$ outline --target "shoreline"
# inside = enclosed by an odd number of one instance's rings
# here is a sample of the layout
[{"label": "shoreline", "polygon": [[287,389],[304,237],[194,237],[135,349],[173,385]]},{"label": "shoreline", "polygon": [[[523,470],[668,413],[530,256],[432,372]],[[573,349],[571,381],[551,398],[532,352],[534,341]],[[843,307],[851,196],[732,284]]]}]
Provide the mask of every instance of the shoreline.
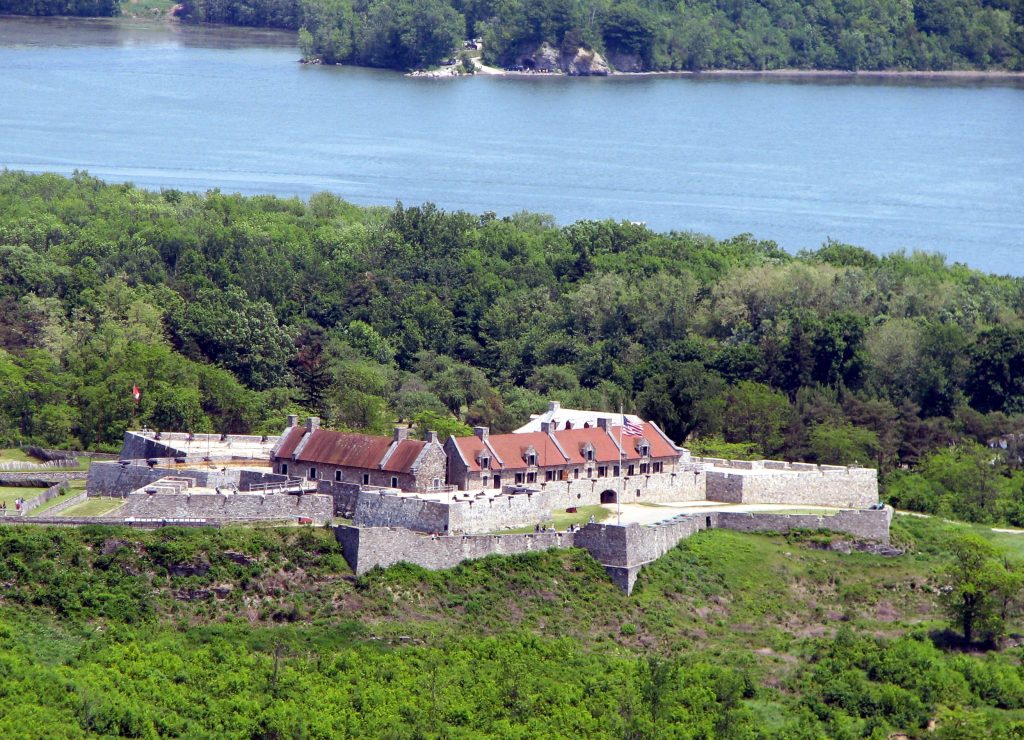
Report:
[{"label": "shoreline", "polygon": [[[854,71],[844,70],[792,69],[762,70],[728,69],[710,69],[697,71],[675,70],[658,70],[635,72],[612,71],[609,75],[596,75],[595,77],[635,78],[652,77],[670,77],[693,78],[711,77],[730,78],[820,79],[851,80],[865,79],[880,80],[890,79],[952,81],[988,81],[999,80],[1024,82],[1024,71],[986,70],[867,70]],[[532,78],[562,78],[572,76],[561,72],[537,72],[515,71],[481,65],[477,67],[477,74],[488,76],[498,76]]]}]

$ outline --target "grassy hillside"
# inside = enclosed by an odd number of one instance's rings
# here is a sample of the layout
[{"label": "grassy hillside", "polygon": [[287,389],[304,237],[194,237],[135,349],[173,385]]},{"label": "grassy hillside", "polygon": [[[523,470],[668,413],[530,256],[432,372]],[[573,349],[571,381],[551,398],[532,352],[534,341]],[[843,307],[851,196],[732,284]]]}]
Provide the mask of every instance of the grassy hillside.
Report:
[{"label": "grassy hillside", "polygon": [[900,519],[893,532],[911,551],[897,558],[834,551],[839,541],[823,535],[772,537],[713,531],[696,536],[644,571],[633,597],[627,598],[606,579],[599,565],[582,552],[551,552],[511,558],[494,557],[436,574],[406,565],[354,578],[326,530],[162,530],[150,534],[105,527],[75,530],[0,528],[0,671],[4,675],[0,730],[4,736],[202,734],[269,737],[600,736],[871,736],[899,729],[918,736],[936,718],[941,732],[982,727],[997,736],[1024,719],[1024,689],[1018,648],[985,655],[944,652],[935,576],[951,527],[936,520]]}]

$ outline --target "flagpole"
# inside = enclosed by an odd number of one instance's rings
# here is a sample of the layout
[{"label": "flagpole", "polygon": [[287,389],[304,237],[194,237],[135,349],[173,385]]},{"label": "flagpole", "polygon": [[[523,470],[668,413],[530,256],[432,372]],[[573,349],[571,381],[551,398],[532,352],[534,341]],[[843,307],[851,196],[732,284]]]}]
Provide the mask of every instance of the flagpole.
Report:
[{"label": "flagpole", "polygon": [[622,437],[624,422],[624,417],[622,404],[620,402],[620,427],[618,444],[620,465],[619,474],[621,486],[621,490],[620,494],[616,496],[617,510],[617,525],[621,526],[621,499],[625,492],[625,481],[623,460]]}]

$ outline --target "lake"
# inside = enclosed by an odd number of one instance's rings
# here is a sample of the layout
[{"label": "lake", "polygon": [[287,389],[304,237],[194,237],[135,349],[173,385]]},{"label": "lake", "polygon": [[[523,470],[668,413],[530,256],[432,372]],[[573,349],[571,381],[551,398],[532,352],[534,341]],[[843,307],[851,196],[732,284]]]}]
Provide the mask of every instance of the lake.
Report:
[{"label": "lake", "polygon": [[1009,80],[986,83],[768,79],[652,76],[597,79],[485,77],[450,79],[411,78],[389,71],[299,65],[294,34],[126,21],[0,18],[0,167],[68,173],[80,168],[104,179],[150,187],[306,196],[327,189],[359,205],[434,202],[445,208],[506,215],[523,209],[552,214],[560,224],[583,218],[642,221],[655,230],[693,230],[723,238],[747,231],[795,252],[834,239],[882,252],[900,248],[936,251],[984,270],[1024,275],[1024,87]]}]

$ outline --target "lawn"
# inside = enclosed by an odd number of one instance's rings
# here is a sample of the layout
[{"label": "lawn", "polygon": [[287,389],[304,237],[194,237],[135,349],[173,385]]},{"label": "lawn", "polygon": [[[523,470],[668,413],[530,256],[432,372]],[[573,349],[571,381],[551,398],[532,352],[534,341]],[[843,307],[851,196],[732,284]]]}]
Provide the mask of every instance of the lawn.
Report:
[{"label": "lawn", "polygon": [[0,462],[38,462],[26,454],[21,450],[17,448],[5,448],[0,450]]},{"label": "lawn", "polygon": [[83,503],[72,507],[58,514],[58,516],[65,517],[79,517],[102,516],[111,512],[123,505],[124,501],[122,499],[106,497],[92,497]]},{"label": "lawn", "polygon": [[17,498],[23,498],[27,501],[34,499],[47,489],[42,488],[20,487],[0,487],[0,501],[6,502],[8,510],[14,510],[14,503]]}]

